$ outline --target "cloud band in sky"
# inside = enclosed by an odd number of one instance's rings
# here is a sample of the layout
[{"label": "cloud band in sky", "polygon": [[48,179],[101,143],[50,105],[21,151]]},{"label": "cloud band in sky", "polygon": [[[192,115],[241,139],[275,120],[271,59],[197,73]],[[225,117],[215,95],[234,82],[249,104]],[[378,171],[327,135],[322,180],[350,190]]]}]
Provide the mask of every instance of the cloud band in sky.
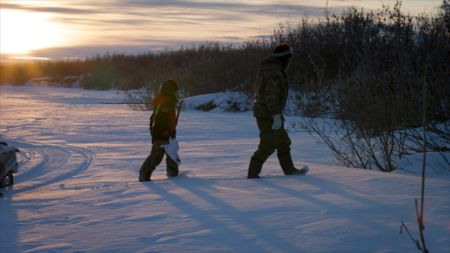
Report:
[{"label": "cloud band in sky", "polygon": [[[1,4],[1,10],[11,10],[32,13],[47,13],[50,17],[48,21],[58,24],[61,28],[58,34],[64,39],[64,43],[56,50],[62,54],[61,48],[68,48],[73,47],[98,49],[103,48],[124,48],[128,50],[133,47],[144,48],[161,48],[165,45],[169,48],[174,46],[204,41],[225,41],[238,42],[253,36],[270,34],[278,24],[288,22],[293,23],[298,22],[305,16],[313,17],[324,16],[326,9],[326,1],[300,0],[271,1],[255,0],[240,1],[236,0],[222,1],[168,0],[100,0],[95,1],[71,0],[49,1],[50,0],[20,1],[4,0]],[[344,9],[354,6],[368,9],[381,7],[379,0],[369,0],[365,1],[351,0],[330,1],[328,7],[329,12],[339,14]],[[415,1],[418,6],[438,6],[441,0]],[[394,0],[386,0],[387,3],[394,3]]]}]

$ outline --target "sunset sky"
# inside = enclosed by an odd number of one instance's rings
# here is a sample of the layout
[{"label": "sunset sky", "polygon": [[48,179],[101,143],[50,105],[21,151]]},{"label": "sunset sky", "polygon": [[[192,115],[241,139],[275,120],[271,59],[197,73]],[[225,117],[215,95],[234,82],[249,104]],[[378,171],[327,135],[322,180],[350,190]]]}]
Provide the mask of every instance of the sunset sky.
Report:
[{"label": "sunset sky", "polygon": [[[3,60],[13,57],[33,57],[45,59],[57,59],[67,57],[82,57],[111,52],[137,53],[179,48],[181,45],[188,46],[208,41],[229,42],[235,44],[256,36],[270,35],[277,24],[287,22],[295,24],[304,16],[315,17],[324,15],[327,0],[227,0],[98,0],[94,1],[76,0],[0,0],[1,5],[0,22],[0,51]],[[393,6],[395,0],[328,0],[329,12],[340,14],[343,8],[352,7],[370,9],[380,8],[383,4]],[[403,10],[413,15],[420,13],[433,13],[443,0],[403,0]]]}]

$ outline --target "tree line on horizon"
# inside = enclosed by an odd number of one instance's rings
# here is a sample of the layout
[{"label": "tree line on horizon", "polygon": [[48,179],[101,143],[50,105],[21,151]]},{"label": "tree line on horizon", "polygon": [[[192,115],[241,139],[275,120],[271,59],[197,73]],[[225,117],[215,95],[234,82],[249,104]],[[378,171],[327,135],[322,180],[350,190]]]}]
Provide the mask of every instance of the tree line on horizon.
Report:
[{"label": "tree line on horizon", "polygon": [[[63,85],[65,77],[80,77],[80,88],[91,89],[117,89],[124,90],[137,89],[148,86],[157,86],[163,81],[169,79],[176,80],[180,87],[188,93],[195,95],[226,90],[231,88],[248,86],[256,72],[258,67],[258,61],[270,53],[273,43],[265,40],[246,41],[243,45],[235,46],[231,44],[207,43],[192,47],[182,47],[177,50],[169,50],[161,52],[152,52],[136,55],[128,55],[124,53],[106,53],[102,55],[97,55],[83,59],[77,59],[49,61],[36,61],[0,62],[0,85],[4,84],[21,85],[26,83],[35,78],[49,77],[45,80],[50,80],[50,85]],[[67,87],[72,85],[68,82]]]}]

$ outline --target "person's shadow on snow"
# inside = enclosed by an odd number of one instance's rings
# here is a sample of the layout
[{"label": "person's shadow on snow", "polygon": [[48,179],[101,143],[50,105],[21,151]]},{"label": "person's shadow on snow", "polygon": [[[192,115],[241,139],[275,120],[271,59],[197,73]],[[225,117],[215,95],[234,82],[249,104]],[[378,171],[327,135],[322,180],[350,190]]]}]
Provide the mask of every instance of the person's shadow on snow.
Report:
[{"label": "person's shadow on snow", "polygon": [[379,222],[368,219],[358,213],[373,213],[374,211],[386,213],[387,214],[396,212],[393,207],[358,196],[354,193],[345,190],[343,185],[321,178],[309,175],[300,179],[298,184],[306,184],[314,187],[318,189],[313,195],[323,194],[334,195],[346,201],[343,202],[357,204],[359,205],[358,210],[354,209],[346,205],[339,205],[334,202],[336,201],[328,201],[314,197],[300,190],[290,188],[282,184],[274,182],[270,180],[254,180],[266,187],[270,187],[300,200],[308,202],[319,207],[323,212],[327,212],[336,216],[351,220],[360,225],[366,227],[375,228],[377,234],[382,234],[387,230],[393,229]]},{"label": "person's shadow on snow", "polygon": [[243,211],[239,210],[223,200],[213,195],[215,183],[207,183],[212,181],[218,183],[214,180],[209,179],[195,179],[184,181],[175,179],[170,182],[178,186],[177,187],[186,191],[215,208],[202,208],[186,200],[179,196],[164,189],[162,185],[150,183],[146,185],[152,192],[159,195],[174,207],[200,224],[205,229],[211,230],[215,238],[221,238],[221,240],[216,242],[204,242],[218,244],[213,246],[229,248],[230,252],[241,252],[246,249],[250,249],[254,252],[272,252],[276,251],[289,252],[302,252],[299,248],[274,233],[267,227],[260,224],[261,221],[255,221],[255,211]]}]

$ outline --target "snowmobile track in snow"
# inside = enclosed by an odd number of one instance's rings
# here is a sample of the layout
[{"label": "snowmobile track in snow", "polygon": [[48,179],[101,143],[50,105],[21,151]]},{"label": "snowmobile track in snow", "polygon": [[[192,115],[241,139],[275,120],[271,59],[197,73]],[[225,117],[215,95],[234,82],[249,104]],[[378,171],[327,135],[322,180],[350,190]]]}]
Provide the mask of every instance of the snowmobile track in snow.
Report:
[{"label": "snowmobile track in snow", "polygon": [[14,186],[14,194],[28,192],[44,186],[67,180],[82,173],[90,167],[94,160],[95,154],[88,149],[67,145],[41,144],[35,143],[33,144],[17,142],[13,144],[22,149],[27,155],[26,159],[23,163],[16,178],[16,182]]}]

